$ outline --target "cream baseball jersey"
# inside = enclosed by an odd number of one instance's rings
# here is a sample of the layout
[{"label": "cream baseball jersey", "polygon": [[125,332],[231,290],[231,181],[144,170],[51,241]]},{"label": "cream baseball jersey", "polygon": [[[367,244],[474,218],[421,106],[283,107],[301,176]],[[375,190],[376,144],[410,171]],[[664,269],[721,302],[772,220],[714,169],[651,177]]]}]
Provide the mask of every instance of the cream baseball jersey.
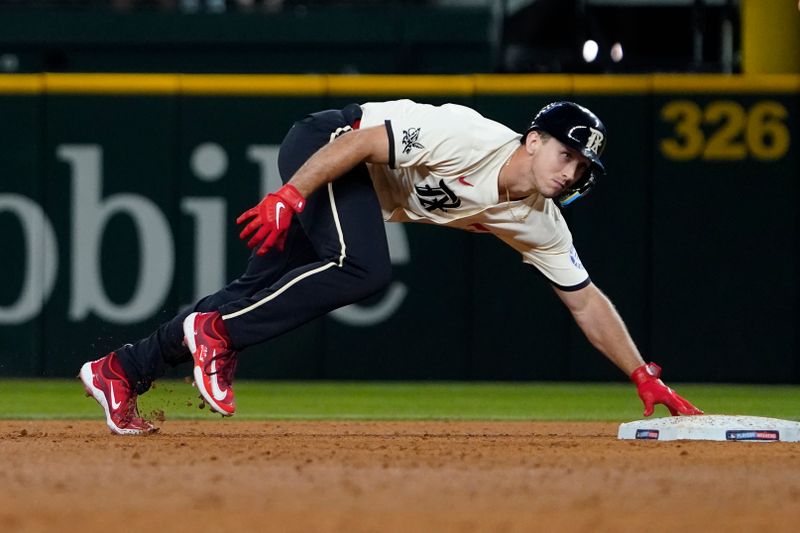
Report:
[{"label": "cream baseball jersey", "polygon": [[463,106],[452,104],[438,106],[416,103],[410,100],[362,103],[361,128],[385,125],[389,136],[389,165],[367,164],[386,221],[398,222],[425,222],[477,232],[492,233],[522,254],[523,261],[533,265],[558,287],[573,290],[587,285],[590,279],[573,246],[571,234],[559,210],[553,201],[536,194],[522,200],[508,201],[498,194],[498,176],[504,164],[520,144],[520,134]]}]

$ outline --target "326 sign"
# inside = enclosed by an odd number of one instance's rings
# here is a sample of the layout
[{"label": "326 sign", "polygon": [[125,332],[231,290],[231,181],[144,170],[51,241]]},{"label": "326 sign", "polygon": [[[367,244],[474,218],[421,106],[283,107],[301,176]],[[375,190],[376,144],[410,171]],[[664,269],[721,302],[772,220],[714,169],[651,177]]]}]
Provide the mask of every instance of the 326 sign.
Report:
[{"label": "326 sign", "polygon": [[714,100],[703,106],[689,100],[676,100],[668,102],[661,110],[660,116],[663,121],[672,125],[672,135],[660,140],[659,148],[663,156],[670,160],[685,161],[697,159],[727,161],[743,160],[749,157],[759,160],[770,161],[777,160],[785,156],[790,147],[790,134],[787,124],[788,112],[785,106],[779,102],[767,100],[758,102],[749,107],[732,100]]}]

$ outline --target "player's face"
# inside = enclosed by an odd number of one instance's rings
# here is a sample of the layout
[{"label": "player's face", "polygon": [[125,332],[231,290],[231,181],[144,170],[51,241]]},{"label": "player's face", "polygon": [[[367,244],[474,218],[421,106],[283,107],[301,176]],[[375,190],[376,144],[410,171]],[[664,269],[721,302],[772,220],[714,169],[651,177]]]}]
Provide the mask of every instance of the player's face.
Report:
[{"label": "player's face", "polygon": [[542,137],[537,134],[538,139],[534,146],[535,150],[531,162],[531,169],[533,184],[540,193],[548,198],[556,197],[582,177],[590,165],[590,161],[578,151],[551,137]]}]

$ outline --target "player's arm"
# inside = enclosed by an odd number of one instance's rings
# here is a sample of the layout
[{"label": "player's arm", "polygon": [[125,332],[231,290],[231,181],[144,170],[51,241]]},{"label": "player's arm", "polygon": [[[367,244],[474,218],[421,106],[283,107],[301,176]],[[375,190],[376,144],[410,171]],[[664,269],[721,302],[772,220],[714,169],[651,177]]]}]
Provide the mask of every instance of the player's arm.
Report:
[{"label": "player's arm", "polygon": [[362,162],[380,164],[389,162],[389,141],[386,127],[384,125],[351,131],[341,136],[324,146],[309,158],[296,172],[286,184],[276,191],[267,195],[258,205],[246,211],[236,219],[237,224],[247,223],[240,233],[240,239],[248,239],[247,245],[251,248],[258,246],[257,254],[262,255],[275,245],[282,250],[293,215],[302,212],[305,206],[305,198],[321,187],[343,175]]},{"label": "player's arm", "polygon": [[586,287],[573,291],[566,291],[554,288],[559,297],[570,311],[578,325],[591,343],[596,348],[625,373],[636,384],[639,395],[645,405],[645,416],[652,414],[654,405],[660,403],[665,405],[673,415],[703,414],[702,412],[665,385],[659,378],[661,369],[653,363],[645,364],[623,321],[611,302],[594,284],[590,283]]},{"label": "player's arm", "polygon": [[334,141],[324,146],[304,163],[287,184],[293,186],[303,197],[307,197],[317,189],[341,176],[360,163],[365,162],[377,164],[385,164],[389,162],[389,140],[387,131],[384,125],[351,131],[339,137]]},{"label": "player's arm", "polygon": [[626,374],[630,376],[636,368],[644,365],[644,361],[628,332],[626,326],[610,301],[592,282],[585,287],[574,291],[564,291],[554,286],[554,290],[572,314],[576,322],[592,345],[602,353]]}]

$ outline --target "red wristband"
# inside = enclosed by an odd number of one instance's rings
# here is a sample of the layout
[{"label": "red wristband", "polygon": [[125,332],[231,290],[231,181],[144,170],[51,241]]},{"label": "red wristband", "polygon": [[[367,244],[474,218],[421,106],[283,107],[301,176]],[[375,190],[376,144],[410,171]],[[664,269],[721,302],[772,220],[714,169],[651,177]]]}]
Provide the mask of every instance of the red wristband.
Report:
[{"label": "red wristband", "polygon": [[635,369],[630,376],[631,381],[635,383],[638,386],[645,382],[652,381],[659,379],[662,371],[660,366],[651,362],[652,363],[647,363]]},{"label": "red wristband", "polygon": [[302,212],[305,206],[305,199],[293,185],[289,184],[284,184],[275,194],[290,205],[296,213]]}]

